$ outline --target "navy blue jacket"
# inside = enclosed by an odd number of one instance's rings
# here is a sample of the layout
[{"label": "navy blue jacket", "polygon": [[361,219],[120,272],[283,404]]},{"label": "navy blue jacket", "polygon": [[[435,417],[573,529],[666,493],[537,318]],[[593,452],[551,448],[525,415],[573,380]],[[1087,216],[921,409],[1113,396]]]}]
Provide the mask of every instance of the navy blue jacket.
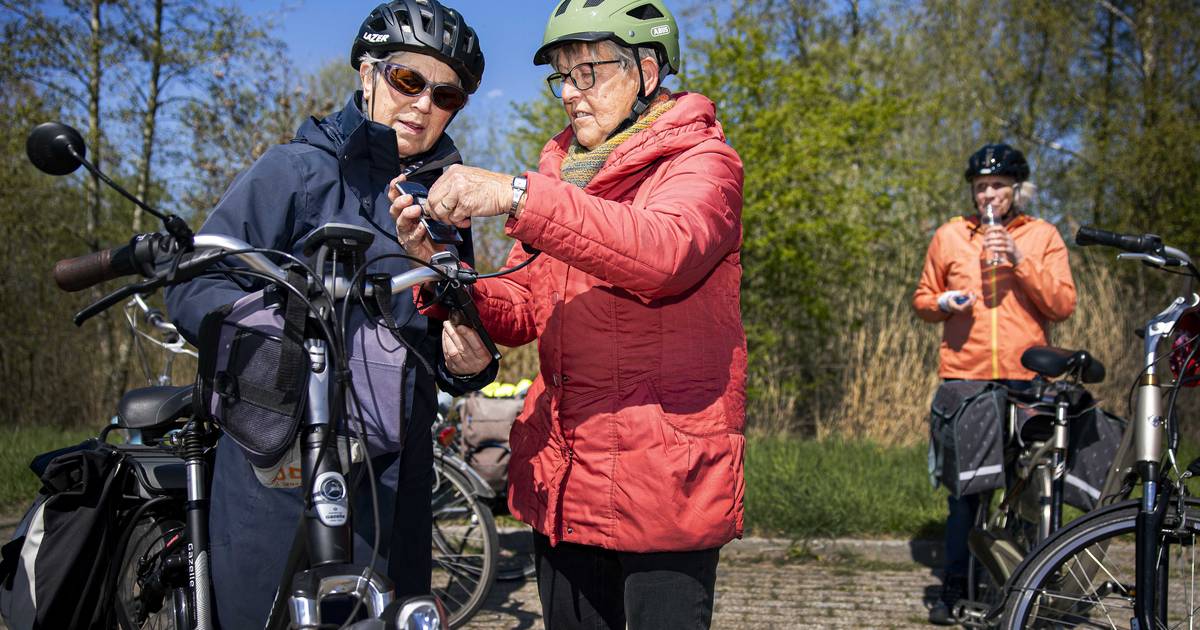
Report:
[{"label": "navy blue jacket", "polygon": [[[235,179],[200,230],[201,234],[221,234],[239,238],[255,246],[284,250],[306,261],[300,245],[301,239],[313,229],[332,221],[370,228],[376,235],[366,258],[404,252],[396,237],[385,188],[393,178],[404,171],[408,179],[430,187],[448,166],[462,161],[452,139],[445,133],[429,152],[401,161],[397,154],[394,130],[366,119],[360,110],[361,93],[356,93],[344,108],[322,120],[312,118],[304,123],[291,143],[273,147]],[[196,344],[202,317],[213,309],[236,300],[261,286],[249,282],[218,277],[196,279],[166,291],[168,311],[185,338]],[[430,321],[416,310],[409,292],[393,296],[393,316],[402,326],[405,339],[436,365],[437,384],[454,396],[483,386],[494,378],[499,366],[495,363],[472,380],[455,379],[443,370],[439,323]],[[424,372],[411,357],[407,362],[404,382],[405,419],[433,419],[436,406],[433,378],[417,376],[416,371]],[[411,262],[393,257],[372,264],[369,272],[395,274],[410,269]],[[458,254],[465,261],[474,262],[470,229],[463,229]]]}]

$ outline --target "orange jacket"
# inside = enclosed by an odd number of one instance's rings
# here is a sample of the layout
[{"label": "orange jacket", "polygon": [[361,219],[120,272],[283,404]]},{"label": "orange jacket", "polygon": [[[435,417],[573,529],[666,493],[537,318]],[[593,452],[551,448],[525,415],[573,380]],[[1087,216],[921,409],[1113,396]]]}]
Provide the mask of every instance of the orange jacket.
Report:
[{"label": "orange jacket", "polygon": [[[978,217],[956,217],[937,230],[928,249],[922,274],[913,298],[913,306],[919,317],[930,322],[944,322],[939,373],[940,377],[983,380],[1006,379],[1030,379],[1035,375],[1020,364],[1021,353],[1031,346],[1048,344],[1048,323],[1065,320],[1076,306],[1076,292],[1068,262],[1067,250],[1056,228],[1046,221],[1020,214],[1006,225],[1023,257],[1016,267],[1006,262],[994,267],[987,265],[982,245],[983,235]],[[939,309],[936,298],[947,290],[974,291],[978,298],[971,311],[953,316]]]},{"label": "orange jacket", "polygon": [[[632,552],[680,551],[717,547],[742,534],[746,344],[740,317],[742,162],[725,140],[712,102],[699,94],[682,94],[662,117],[618,147],[584,190],[560,180],[560,166],[573,137],[569,128],[544,146],[538,173],[529,173],[526,206],[518,219],[507,221],[507,234],[544,251],[530,266],[505,277],[478,282],[476,300],[483,323],[497,342],[511,346],[537,340],[541,371],[528,393],[523,412],[510,431],[509,506],[514,515],[551,539]],[[507,267],[528,258],[519,245],[513,248]]]}]

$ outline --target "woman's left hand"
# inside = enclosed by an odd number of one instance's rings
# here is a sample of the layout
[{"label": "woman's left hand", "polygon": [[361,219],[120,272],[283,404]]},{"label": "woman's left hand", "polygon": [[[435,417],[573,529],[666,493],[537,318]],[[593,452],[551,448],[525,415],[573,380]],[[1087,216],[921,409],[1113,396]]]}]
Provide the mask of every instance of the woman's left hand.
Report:
[{"label": "woman's left hand", "polygon": [[388,211],[396,222],[396,232],[398,241],[408,254],[422,260],[430,260],[434,254],[445,249],[444,247],[433,243],[420,220],[422,213],[422,207],[417,205],[412,195],[402,194],[396,189],[396,184],[405,181],[405,177],[401,175],[391,181],[388,186],[387,194],[392,203]]},{"label": "woman's left hand", "polygon": [[507,213],[511,205],[512,189],[512,177],[478,168],[452,164],[433,186],[428,197],[429,206],[428,211],[435,219],[459,227],[469,227],[471,217],[495,216]]},{"label": "woman's left hand", "polygon": [[1018,264],[1023,257],[1010,233],[1003,226],[991,226],[984,232],[984,247],[989,251],[994,252],[1004,257],[1014,266]]},{"label": "woman's left hand", "polygon": [[444,362],[448,371],[457,376],[469,376],[477,374],[486,369],[493,359],[484,345],[479,335],[468,325],[461,323],[459,315],[455,313],[443,325],[442,343]]}]

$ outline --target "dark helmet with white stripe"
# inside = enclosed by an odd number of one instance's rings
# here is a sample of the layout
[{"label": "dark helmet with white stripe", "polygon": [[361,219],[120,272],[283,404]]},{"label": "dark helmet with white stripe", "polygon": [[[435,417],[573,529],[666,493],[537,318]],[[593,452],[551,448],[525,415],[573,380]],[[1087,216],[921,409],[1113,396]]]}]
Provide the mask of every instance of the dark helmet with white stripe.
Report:
[{"label": "dark helmet with white stripe", "polygon": [[1025,157],[1021,152],[1006,144],[987,144],[970,156],[965,174],[968,183],[980,175],[999,175],[1011,177],[1021,183],[1029,178],[1030,169]]},{"label": "dark helmet with white stripe", "polygon": [[450,66],[458,76],[466,93],[474,93],[478,88],[484,71],[484,58],[477,35],[458,11],[444,6],[437,0],[392,0],[374,8],[363,22],[354,41],[350,55],[350,62],[355,71],[359,69],[361,58],[366,52],[379,59],[397,51],[410,51],[434,57]]}]

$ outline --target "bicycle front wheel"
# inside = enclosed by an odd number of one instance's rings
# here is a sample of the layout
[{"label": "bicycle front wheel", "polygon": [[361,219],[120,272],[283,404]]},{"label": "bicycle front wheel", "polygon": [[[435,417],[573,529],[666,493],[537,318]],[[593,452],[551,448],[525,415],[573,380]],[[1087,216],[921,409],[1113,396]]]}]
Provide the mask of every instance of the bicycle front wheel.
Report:
[{"label": "bicycle front wheel", "polygon": [[[1010,629],[1079,627],[1125,629],[1134,627],[1135,577],[1135,526],[1138,509],[1137,500],[1130,500],[1098,511],[1075,521],[1051,537],[1022,566],[1011,581],[1002,626]],[[1189,628],[1200,619],[1200,595],[1198,591],[1196,540],[1200,530],[1200,501],[1186,498],[1182,512],[1173,500],[1157,536],[1158,592],[1153,594],[1158,609],[1166,611],[1157,628]]]},{"label": "bicycle front wheel", "polygon": [[450,628],[459,628],[482,606],[495,580],[499,547],[496,526],[490,507],[472,492],[469,482],[458,472],[437,462],[434,468],[434,485],[432,498],[433,520],[433,590],[447,608]]}]

